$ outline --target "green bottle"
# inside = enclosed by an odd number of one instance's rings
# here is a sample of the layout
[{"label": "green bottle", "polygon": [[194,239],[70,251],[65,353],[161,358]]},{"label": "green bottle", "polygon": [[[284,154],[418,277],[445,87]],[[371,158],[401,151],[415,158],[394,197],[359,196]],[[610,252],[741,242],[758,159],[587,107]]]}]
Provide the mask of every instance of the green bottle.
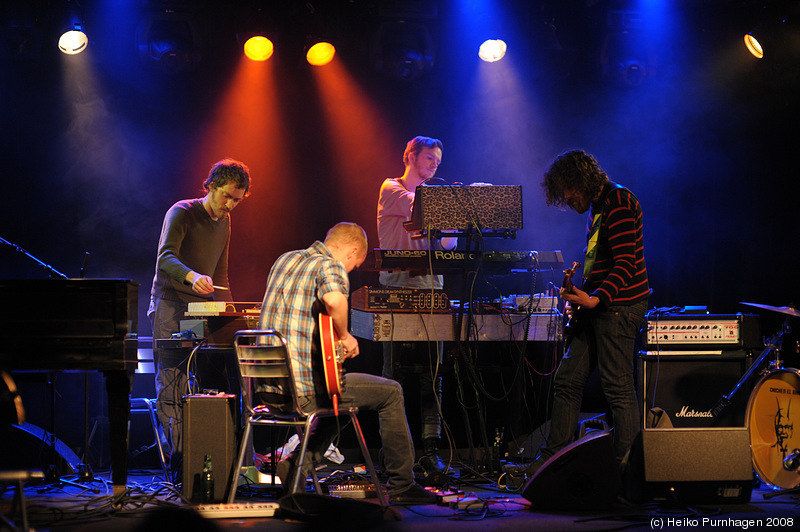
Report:
[{"label": "green bottle", "polygon": [[212,464],[210,455],[206,454],[204,457],[204,464],[201,476],[201,501],[204,503],[211,503],[215,501],[214,492],[214,477]]}]

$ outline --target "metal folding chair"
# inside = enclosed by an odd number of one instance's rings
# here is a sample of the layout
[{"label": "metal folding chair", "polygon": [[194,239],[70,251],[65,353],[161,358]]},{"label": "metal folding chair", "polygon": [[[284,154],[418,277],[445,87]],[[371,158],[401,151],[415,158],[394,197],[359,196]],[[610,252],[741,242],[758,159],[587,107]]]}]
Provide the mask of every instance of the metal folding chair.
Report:
[{"label": "metal folding chair", "polygon": [[[252,427],[258,425],[294,427],[300,439],[300,450],[294,476],[288,489],[288,493],[297,493],[300,489],[310,429],[315,419],[319,417],[332,417],[336,415],[333,409],[321,409],[311,412],[304,411],[298,403],[294,376],[286,341],[278,331],[270,329],[258,330],[242,330],[235,333],[233,342],[237,357],[241,382],[244,428],[232,482],[228,495],[228,503],[234,503],[239,474],[252,437]],[[272,385],[279,386],[285,392],[285,403],[278,405],[252,405],[249,396],[249,380],[253,378],[265,379]],[[357,417],[357,408],[339,408],[339,415],[347,415],[352,423],[369,474],[381,506],[388,506],[382,490]],[[322,492],[315,477],[316,492]]]}]

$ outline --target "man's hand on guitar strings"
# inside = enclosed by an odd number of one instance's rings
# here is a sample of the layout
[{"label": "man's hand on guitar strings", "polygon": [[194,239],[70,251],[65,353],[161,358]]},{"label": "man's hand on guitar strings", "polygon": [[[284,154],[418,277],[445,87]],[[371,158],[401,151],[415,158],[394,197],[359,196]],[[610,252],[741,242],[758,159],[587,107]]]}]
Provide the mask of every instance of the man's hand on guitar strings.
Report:
[{"label": "man's hand on guitar strings", "polygon": [[575,287],[574,286],[570,292],[566,291],[563,287],[560,291],[560,295],[563,300],[569,303],[572,310],[584,308],[591,309],[596,307],[599,303],[599,298],[590,295],[586,292]]},{"label": "man's hand on guitar strings", "polygon": [[353,335],[348,333],[346,338],[342,339],[342,344],[344,348],[344,354],[345,358],[352,358],[358,356],[360,352],[358,342]]}]

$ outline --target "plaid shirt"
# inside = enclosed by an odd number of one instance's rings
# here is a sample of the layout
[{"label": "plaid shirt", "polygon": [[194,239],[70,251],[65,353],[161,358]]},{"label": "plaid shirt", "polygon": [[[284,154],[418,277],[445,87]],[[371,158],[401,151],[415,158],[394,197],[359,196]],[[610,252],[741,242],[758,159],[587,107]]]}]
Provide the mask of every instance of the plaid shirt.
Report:
[{"label": "plaid shirt", "polygon": [[[288,252],[280,256],[271,269],[261,310],[259,328],[277,330],[286,338],[295,376],[298,396],[305,396],[325,393],[324,372],[319,348],[316,321],[320,310],[324,308],[322,295],[336,290],[347,296],[349,292],[349,279],[345,266],[331,255],[324,243],[317,241],[307,249]],[[268,386],[257,386],[259,391],[278,393],[282,391]]]}]

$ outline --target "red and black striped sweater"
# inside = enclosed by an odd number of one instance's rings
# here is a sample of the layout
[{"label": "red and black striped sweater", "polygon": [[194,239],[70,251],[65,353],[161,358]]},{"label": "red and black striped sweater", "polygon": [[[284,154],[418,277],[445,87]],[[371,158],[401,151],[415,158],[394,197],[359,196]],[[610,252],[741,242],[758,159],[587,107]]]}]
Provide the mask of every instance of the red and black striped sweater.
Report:
[{"label": "red and black striped sweater", "polygon": [[588,278],[584,279],[583,289],[591,295],[599,298],[601,306],[606,308],[612,305],[631,305],[640,301],[649,296],[650,292],[644,255],[642,210],[639,201],[631,191],[610,181],[604,188],[598,200],[592,204],[587,225],[587,243],[589,238],[594,217],[602,209],[603,214],[597,244],[595,261]]}]

